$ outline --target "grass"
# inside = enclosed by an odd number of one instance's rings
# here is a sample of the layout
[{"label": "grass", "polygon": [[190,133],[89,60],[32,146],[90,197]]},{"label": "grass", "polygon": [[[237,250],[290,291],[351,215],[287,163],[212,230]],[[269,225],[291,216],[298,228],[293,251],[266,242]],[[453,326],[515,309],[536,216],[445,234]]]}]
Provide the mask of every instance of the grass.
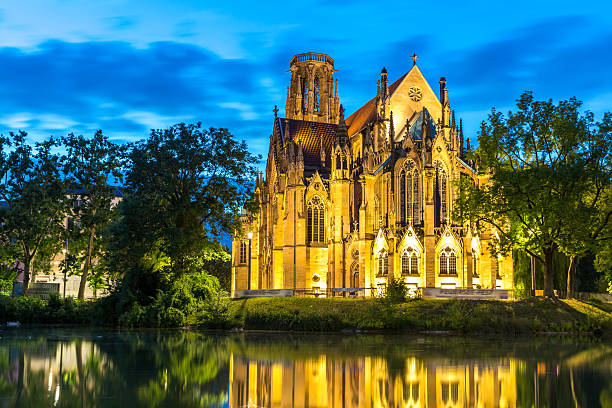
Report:
[{"label": "grass", "polygon": [[447,331],[459,333],[484,333],[529,334],[545,332],[590,333],[612,335],[612,311],[610,305],[570,300],[532,299],[512,302],[487,300],[432,300],[424,299],[392,304],[379,299],[325,299],[303,298],[254,298],[232,301],[231,312],[236,326],[248,330],[332,331],[350,330],[418,332],[427,331]]}]

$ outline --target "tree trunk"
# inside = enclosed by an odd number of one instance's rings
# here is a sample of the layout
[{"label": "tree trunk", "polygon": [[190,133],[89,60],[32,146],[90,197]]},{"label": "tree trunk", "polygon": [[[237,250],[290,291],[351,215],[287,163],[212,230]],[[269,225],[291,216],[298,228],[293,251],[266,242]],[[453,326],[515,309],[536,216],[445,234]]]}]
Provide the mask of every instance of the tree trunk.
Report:
[{"label": "tree trunk", "polygon": [[26,296],[30,281],[30,264],[31,260],[26,257],[24,260],[23,280],[22,295],[22,296]]},{"label": "tree trunk", "polygon": [[566,295],[566,299],[570,299],[574,297],[574,286],[575,276],[576,262],[576,258],[573,254],[572,256],[570,256],[567,276]]},{"label": "tree trunk", "polygon": [[93,227],[89,232],[89,235],[87,251],[85,263],[80,282],[78,294],[78,299],[83,300],[86,286],[89,269],[90,269],[92,253],[95,230]]},{"label": "tree trunk", "polygon": [[554,297],[554,278],[553,259],[554,249],[544,249],[544,258],[545,262],[543,264],[544,282],[544,286],[543,295],[550,298]]}]

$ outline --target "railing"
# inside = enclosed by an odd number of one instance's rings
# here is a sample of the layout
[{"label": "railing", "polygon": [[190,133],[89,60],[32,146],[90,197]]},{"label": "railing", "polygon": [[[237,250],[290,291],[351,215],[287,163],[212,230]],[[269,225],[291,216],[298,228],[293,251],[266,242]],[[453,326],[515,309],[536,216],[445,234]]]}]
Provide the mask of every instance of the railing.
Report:
[{"label": "railing", "polygon": [[297,62],[308,61],[317,61],[326,62],[333,67],[334,65],[334,60],[327,55],[318,53],[302,53],[304,54],[299,54],[293,57],[290,62],[290,66]]}]

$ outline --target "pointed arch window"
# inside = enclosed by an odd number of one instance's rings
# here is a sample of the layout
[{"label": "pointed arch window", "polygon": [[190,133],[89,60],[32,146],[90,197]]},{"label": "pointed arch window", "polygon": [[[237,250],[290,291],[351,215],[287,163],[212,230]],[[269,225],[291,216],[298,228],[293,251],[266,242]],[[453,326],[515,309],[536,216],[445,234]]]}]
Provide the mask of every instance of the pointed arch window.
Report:
[{"label": "pointed arch window", "polygon": [[315,76],[313,91],[314,89],[314,110],[315,112],[319,112],[320,108],[319,97],[319,78]]},{"label": "pointed arch window", "polygon": [[302,111],[307,113],[308,109],[308,103],[309,85],[308,81],[305,77],[302,83]]},{"label": "pointed arch window", "polygon": [[452,247],[447,247],[440,252],[439,257],[439,275],[457,275],[457,257],[456,252]]},{"label": "pointed arch window", "polygon": [[417,251],[410,247],[407,248],[402,251],[401,262],[401,267],[402,275],[418,275],[419,273],[418,255]]},{"label": "pointed arch window", "polygon": [[388,256],[387,252],[383,251],[380,251],[377,257],[378,270],[377,273],[377,277],[386,277],[388,274]]},{"label": "pointed arch window", "polygon": [[435,170],[434,185],[434,218],[435,226],[440,226],[440,224],[448,222],[447,199],[447,174],[445,169],[441,162],[436,161],[434,166]]},{"label": "pointed arch window", "polygon": [[319,196],[313,196],[308,203],[307,216],[308,216],[307,225],[309,242],[325,242],[325,210],[323,202]]},{"label": "pointed arch window", "polygon": [[420,175],[413,161],[408,161],[400,173],[400,215],[402,224],[406,224],[419,225],[421,221],[420,218]]},{"label": "pointed arch window", "polygon": [[478,258],[478,254],[476,250],[472,250],[472,276],[475,277],[479,277]]},{"label": "pointed arch window", "polygon": [[358,288],[360,287],[359,278],[359,266],[358,262],[354,262],[351,267],[351,271],[352,285],[353,288]]}]

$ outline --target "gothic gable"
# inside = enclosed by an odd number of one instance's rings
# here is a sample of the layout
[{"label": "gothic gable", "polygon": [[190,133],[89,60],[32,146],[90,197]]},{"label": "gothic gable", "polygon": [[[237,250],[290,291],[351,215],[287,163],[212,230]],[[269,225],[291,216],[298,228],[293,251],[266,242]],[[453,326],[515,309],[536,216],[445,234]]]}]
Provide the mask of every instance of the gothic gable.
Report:
[{"label": "gothic gable", "polygon": [[376,254],[381,253],[379,252],[384,252],[388,253],[389,251],[389,245],[386,238],[385,233],[384,234],[382,227],[378,232],[377,236],[374,242],[373,249],[373,253]]},{"label": "gothic gable", "polygon": [[411,224],[406,231],[403,237],[400,241],[398,247],[398,252],[406,248],[411,248],[416,249],[418,253],[423,254],[423,247],[416,234]]},{"label": "gothic gable", "polygon": [[436,95],[422,74],[417,65],[414,65],[410,71],[406,74],[391,95],[389,108],[393,113],[395,129],[399,130],[398,134],[401,135],[407,120],[411,119],[415,113],[421,112],[424,108],[428,110],[432,117],[434,124],[440,120],[441,105]]},{"label": "gothic gable", "polygon": [[456,236],[448,224],[440,237],[436,245],[436,253],[443,249],[449,247],[457,250],[459,254],[462,247],[461,241]]}]

